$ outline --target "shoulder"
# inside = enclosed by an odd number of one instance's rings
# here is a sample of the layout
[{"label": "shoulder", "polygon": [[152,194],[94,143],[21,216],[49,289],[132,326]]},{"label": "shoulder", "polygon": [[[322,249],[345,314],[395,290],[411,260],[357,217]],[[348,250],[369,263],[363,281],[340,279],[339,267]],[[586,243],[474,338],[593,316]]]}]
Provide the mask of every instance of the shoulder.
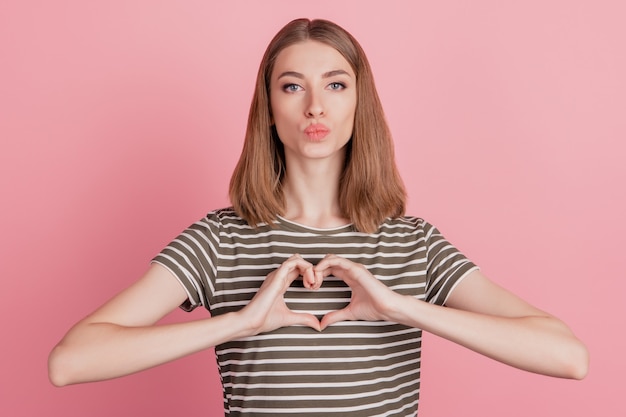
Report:
[{"label": "shoulder", "polygon": [[430,234],[430,226],[423,218],[412,216],[399,216],[401,217],[388,218],[381,224],[377,232],[371,236],[377,240],[386,242],[391,245],[425,246]]},{"label": "shoulder", "polygon": [[393,218],[388,218],[381,224],[380,231],[383,232],[395,231],[400,232],[409,232],[418,233],[423,232],[430,233],[434,226],[424,219],[420,217],[406,215]]},{"label": "shoulder", "polygon": [[225,235],[235,234],[242,235],[252,235],[257,234],[270,228],[268,224],[260,224],[253,227],[235,211],[234,207],[227,207],[210,211],[204,218],[199,221],[203,223],[218,233]]},{"label": "shoulder", "polygon": [[247,224],[235,211],[232,207],[226,207],[212,210],[207,213],[199,222],[212,225],[221,228],[232,224],[237,225]]},{"label": "shoulder", "polygon": [[207,221],[216,222],[227,224],[232,222],[237,223],[245,222],[235,211],[233,207],[226,207],[209,211],[203,220]]}]

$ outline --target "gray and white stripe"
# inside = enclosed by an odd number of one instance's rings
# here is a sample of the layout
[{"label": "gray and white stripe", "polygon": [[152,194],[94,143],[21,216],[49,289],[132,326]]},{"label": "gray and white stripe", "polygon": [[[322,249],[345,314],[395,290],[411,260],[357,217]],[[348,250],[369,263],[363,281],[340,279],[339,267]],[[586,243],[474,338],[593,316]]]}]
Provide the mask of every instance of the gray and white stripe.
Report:
[{"label": "gray and white stripe", "polygon": [[[442,304],[457,283],[476,267],[442,236],[436,228],[419,218],[407,217],[386,220],[375,234],[358,233],[351,225],[332,229],[313,229],[279,218],[274,224],[251,227],[230,208],[210,212],[204,219],[193,224],[169,244],[153,261],[162,264],[172,272],[186,289],[189,299],[182,307],[188,311],[202,305],[214,315],[240,310],[253,298],[266,276],[296,252],[314,264],[330,253],[361,263],[377,278],[394,291],[433,303]],[[402,416],[417,415],[420,381],[421,331],[392,322],[339,322],[320,333],[304,326],[294,326],[255,336],[231,341],[215,347],[224,391],[225,414],[232,416],[256,415],[267,416]],[[337,277],[327,277],[319,291],[307,291],[297,279],[283,298],[293,311],[307,312],[321,318],[325,313],[345,307],[350,301],[351,289]]]}]

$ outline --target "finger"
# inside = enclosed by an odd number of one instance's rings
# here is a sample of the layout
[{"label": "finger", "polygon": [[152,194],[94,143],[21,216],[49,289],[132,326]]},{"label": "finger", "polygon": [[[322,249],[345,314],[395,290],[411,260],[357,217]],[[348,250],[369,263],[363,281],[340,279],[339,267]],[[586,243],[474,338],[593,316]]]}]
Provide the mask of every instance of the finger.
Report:
[{"label": "finger", "polygon": [[313,265],[305,260],[298,254],[294,254],[289,258],[281,264],[281,266],[275,272],[285,278],[285,284],[288,286],[298,277],[305,274],[307,270],[312,269]]},{"label": "finger", "polygon": [[356,269],[357,264],[347,259],[332,254],[328,254],[314,267],[314,271],[320,273],[323,277],[333,275],[343,280],[347,283],[353,278],[355,267]]},{"label": "finger", "polygon": [[320,288],[324,280],[324,275],[321,273],[313,270],[313,268],[312,268],[315,278],[315,285],[313,289],[315,289],[316,290]]},{"label": "finger", "polygon": [[355,263],[343,257],[338,256],[333,254],[328,254],[316,265],[316,269],[320,270],[324,270],[330,268],[338,267],[346,269],[354,265]]},{"label": "finger", "polygon": [[287,326],[292,325],[301,325],[305,326],[310,327],[317,331],[321,331],[320,321],[314,316],[310,314],[306,313],[300,313],[290,312],[290,313],[287,319]]},{"label": "finger", "polygon": [[305,270],[301,272],[304,287],[307,288],[312,289],[315,285],[315,277],[312,265]]},{"label": "finger", "polygon": [[305,270],[302,274],[303,278],[303,285],[307,288],[312,290],[316,290],[320,288],[322,284],[324,279],[324,275],[316,270],[311,266]]},{"label": "finger", "polygon": [[314,271],[315,271],[323,275],[324,277],[330,275],[332,266],[331,263],[332,259],[336,257],[337,256],[332,254],[328,254],[314,266]]},{"label": "finger", "polygon": [[329,326],[338,322],[344,321],[348,321],[352,320],[352,315],[344,307],[344,309],[333,311],[326,314],[322,319],[320,323],[320,329],[323,330]]},{"label": "finger", "polygon": [[290,274],[297,271],[299,275],[290,275],[289,280],[289,285],[300,275],[302,276],[304,287],[312,290],[316,290],[320,288],[323,282],[324,276],[323,274],[316,271],[311,263],[305,260],[298,254],[293,254],[286,262],[285,260],[286,267],[290,268]]}]

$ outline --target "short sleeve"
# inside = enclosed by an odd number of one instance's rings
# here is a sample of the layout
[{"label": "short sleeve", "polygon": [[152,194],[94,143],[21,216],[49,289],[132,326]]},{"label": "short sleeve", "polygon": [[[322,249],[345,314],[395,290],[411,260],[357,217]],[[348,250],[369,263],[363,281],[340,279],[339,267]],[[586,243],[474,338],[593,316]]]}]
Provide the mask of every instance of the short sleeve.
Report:
[{"label": "short sleeve", "polygon": [[200,221],[193,223],[152,259],[152,263],[157,263],[168,269],[179,281],[187,293],[188,299],[180,306],[184,311],[191,311],[200,305],[208,309],[214,293],[214,286],[219,256],[218,257],[220,222],[216,215],[213,211]]},{"label": "short sleeve", "polygon": [[437,228],[432,225],[425,223],[424,229],[427,248],[427,270],[426,301],[435,304],[444,305],[448,297],[457,284],[466,276],[471,272],[479,268],[468,259],[454,246],[444,238]]}]

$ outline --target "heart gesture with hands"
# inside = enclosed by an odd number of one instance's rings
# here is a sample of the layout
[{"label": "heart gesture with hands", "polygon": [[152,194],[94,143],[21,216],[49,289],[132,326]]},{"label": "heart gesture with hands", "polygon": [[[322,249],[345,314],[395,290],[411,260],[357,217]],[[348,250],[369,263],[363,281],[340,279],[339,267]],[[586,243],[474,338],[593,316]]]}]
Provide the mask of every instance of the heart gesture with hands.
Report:
[{"label": "heart gesture with hands", "polygon": [[[320,331],[337,322],[344,321],[366,320],[371,321],[388,320],[400,294],[394,292],[378,280],[362,265],[332,254],[326,256],[315,266],[305,260],[300,255],[296,254],[289,258],[277,269],[268,275],[257,293],[252,300],[241,312],[255,334],[267,332],[291,325],[304,325]],[[319,321],[313,314],[292,312],[287,306],[283,297],[294,280],[302,276],[304,287],[313,290],[319,289],[325,277],[332,275],[342,280],[351,288],[352,294],[350,303],[342,309],[328,313]]]},{"label": "heart gesture with hands", "polygon": [[403,296],[390,289],[376,278],[362,265],[336,255],[328,254],[314,268],[315,273],[320,273],[324,277],[332,275],[344,281],[351,289],[352,293],[350,303],[342,309],[328,313],[321,320],[321,330],[337,322],[344,321],[364,320],[369,321],[390,320],[394,307],[399,304],[394,300]]},{"label": "heart gesture with hands", "polygon": [[321,274],[313,269],[313,264],[304,260],[299,254],[294,254],[289,258],[277,269],[269,274],[252,300],[241,312],[246,323],[250,325],[254,334],[268,332],[283,327],[294,325],[302,325],[310,327],[316,330],[321,330],[319,320],[312,314],[294,312],[287,307],[283,297],[288,288],[294,280],[301,276],[305,287],[312,290],[318,289],[321,285],[323,279]]}]

